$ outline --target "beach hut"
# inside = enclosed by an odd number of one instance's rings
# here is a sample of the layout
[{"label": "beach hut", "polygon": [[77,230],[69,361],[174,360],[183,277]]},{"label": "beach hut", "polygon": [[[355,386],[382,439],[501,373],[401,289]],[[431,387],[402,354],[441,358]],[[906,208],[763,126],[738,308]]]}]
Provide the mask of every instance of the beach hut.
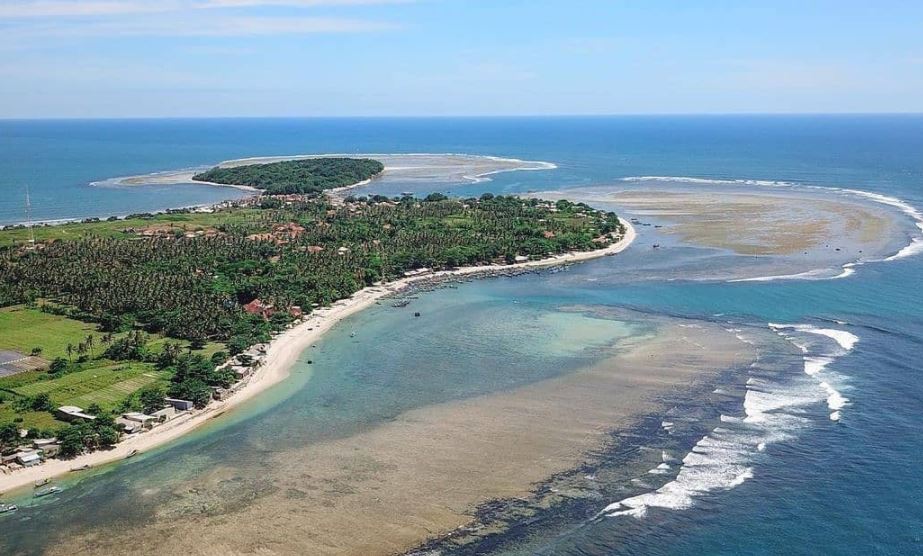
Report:
[{"label": "beach hut", "polygon": [[30,451],[28,452],[21,452],[17,454],[16,458],[16,462],[25,467],[31,467],[42,463],[42,459],[40,455],[37,451]]},{"label": "beach hut", "polygon": [[55,415],[60,419],[67,422],[82,421],[92,421],[96,419],[95,416],[85,413],[82,408],[74,406],[61,406],[55,410]]},{"label": "beach hut", "polygon": [[179,411],[186,411],[194,409],[194,403],[191,401],[179,399],[171,398],[165,398],[165,403],[166,403],[174,408]]}]

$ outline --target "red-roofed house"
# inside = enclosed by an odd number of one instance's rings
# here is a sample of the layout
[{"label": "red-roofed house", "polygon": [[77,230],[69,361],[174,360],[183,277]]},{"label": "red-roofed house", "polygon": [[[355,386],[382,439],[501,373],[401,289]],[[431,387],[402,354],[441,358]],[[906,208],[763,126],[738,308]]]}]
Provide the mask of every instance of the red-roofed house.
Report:
[{"label": "red-roofed house", "polygon": [[243,308],[248,314],[259,315],[267,319],[272,316],[274,308],[272,304],[265,304],[259,299],[255,299],[249,303],[244,305]]}]

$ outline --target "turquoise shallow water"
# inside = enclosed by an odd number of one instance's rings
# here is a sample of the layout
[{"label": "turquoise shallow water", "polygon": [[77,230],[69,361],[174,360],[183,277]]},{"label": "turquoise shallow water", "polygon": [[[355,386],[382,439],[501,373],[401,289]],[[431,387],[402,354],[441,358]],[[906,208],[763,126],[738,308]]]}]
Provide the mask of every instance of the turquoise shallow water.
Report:
[{"label": "turquoise shallow water", "polygon": [[[738,434],[765,434],[753,424],[728,422],[698,452],[723,462],[749,471],[733,488],[704,489],[679,510],[651,505],[643,516],[593,517],[606,506],[645,489],[590,502],[548,518],[551,527],[524,527],[482,545],[483,552],[566,554],[909,554],[923,551],[923,479],[917,470],[923,439],[918,433],[923,396],[918,362],[923,359],[923,303],[919,295],[923,256],[865,265],[847,279],[750,283],[684,279],[684,268],[730,268],[735,258],[676,245],[655,255],[648,248],[657,232],[645,228],[637,246],[620,256],[575,267],[566,272],[490,280],[425,294],[413,302],[426,317],[417,321],[387,304],[353,317],[318,347],[310,381],[305,366],[297,367],[293,381],[234,417],[198,432],[182,442],[70,487],[55,501],[0,519],[0,550],[36,554],[55,539],[48,531],[83,532],[117,526],[138,526],[161,502],[178,500],[166,485],[220,466],[249,471],[294,445],[355,434],[412,408],[509,388],[568,372],[603,357],[611,342],[628,331],[619,321],[602,321],[568,309],[578,305],[723,322],[729,327],[766,329],[768,323],[797,324],[849,332],[859,339],[848,353],[829,338],[804,331],[796,340],[808,345],[809,355],[831,359],[816,380],[801,372],[788,382],[763,374],[753,388],[788,400],[768,416],[797,417],[768,430],[786,437],[767,441],[763,451],[741,451]],[[216,200],[229,192],[206,187],[101,190],[87,185],[97,179],[205,164],[236,157],[311,152],[468,152],[556,162],[558,171],[500,174],[490,182],[452,187],[457,193],[514,192],[606,184],[628,176],[692,176],[700,178],[782,180],[830,187],[851,187],[893,196],[923,208],[923,117],[865,117],[592,118],[457,120],[290,120],[111,122],[2,122],[0,161],[0,222],[20,221],[19,184],[30,182],[38,218],[67,218],[155,209]],[[250,472],[248,482],[220,494],[215,512],[230,512],[271,486]],[[849,400],[836,423],[819,384],[821,378]],[[790,401],[808,390],[793,390],[795,384],[813,388],[811,400],[799,405]],[[744,407],[724,408],[730,417],[747,417]],[[675,466],[652,487],[673,480],[680,467]]]}]

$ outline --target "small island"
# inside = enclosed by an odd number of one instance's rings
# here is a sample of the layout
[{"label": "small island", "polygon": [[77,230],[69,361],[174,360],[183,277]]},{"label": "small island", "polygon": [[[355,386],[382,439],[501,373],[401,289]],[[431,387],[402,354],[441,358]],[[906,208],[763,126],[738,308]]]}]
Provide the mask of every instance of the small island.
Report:
[{"label": "small island", "polygon": [[[613,213],[565,200],[551,201],[485,194],[476,198],[454,199],[435,193],[425,198],[376,196],[333,199],[312,190],[308,193],[259,196],[206,209],[186,209],[29,229],[18,227],[0,230],[0,453],[4,457],[0,473],[27,476],[16,470],[52,459],[59,467],[40,477],[68,470],[64,460],[99,450],[115,455],[114,445],[170,427],[166,423],[206,412],[241,391],[262,372],[288,366],[305,345],[291,342],[278,358],[272,351],[285,338],[314,338],[338,320],[415,280],[575,260],[627,245],[625,224]],[[268,191],[278,191],[276,181],[261,181]]]},{"label": "small island", "polygon": [[367,181],[383,171],[385,167],[381,162],[367,158],[319,157],[260,164],[252,164],[215,167],[205,172],[196,174],[191,178],[195,181],[218,184],[249,187],[261,190],[269,195],[292,194],[315,194],[327,190],[350,186]]}]

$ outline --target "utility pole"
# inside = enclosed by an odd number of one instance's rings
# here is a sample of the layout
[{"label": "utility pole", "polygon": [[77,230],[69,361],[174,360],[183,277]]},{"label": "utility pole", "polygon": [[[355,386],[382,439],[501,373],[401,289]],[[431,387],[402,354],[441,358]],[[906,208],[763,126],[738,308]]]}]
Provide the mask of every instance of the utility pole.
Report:
[{"label": "utility pole", "polygon": [[26,188],[25,207],[28,227],[30,236],[28,249],[33,250],[35,247],[35,240],[33,224],[31,214],[31,204],[29,188],[27,184]]}]

